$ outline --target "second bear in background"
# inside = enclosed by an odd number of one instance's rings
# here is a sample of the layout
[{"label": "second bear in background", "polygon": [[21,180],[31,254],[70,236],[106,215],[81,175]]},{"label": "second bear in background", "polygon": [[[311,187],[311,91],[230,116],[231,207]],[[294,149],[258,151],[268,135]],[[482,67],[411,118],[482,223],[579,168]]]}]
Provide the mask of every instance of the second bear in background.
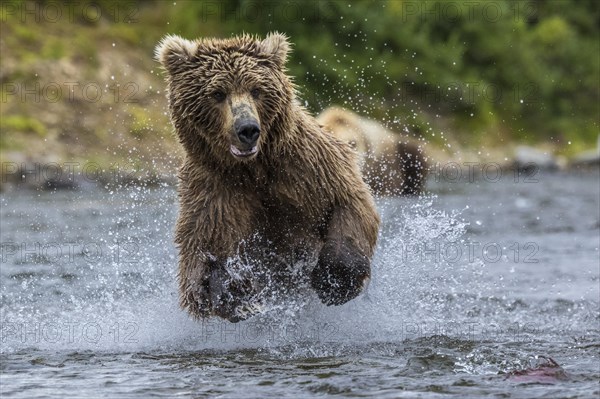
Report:
[{"label": "second bear in background", "polygon": [[425,184],[427,171],[426,158],[423,151],[415,140],[390,131],[377,122],[362,117],[348,110],[338,107],[330,107],[325,110],[317,117],[317,121],[322,125],[324,129],[338,138],[351,144],[359,154],[361,161],[361,170],[366,181],[376,195],[385,196],[392,195],[417,195],[422,193]]}]

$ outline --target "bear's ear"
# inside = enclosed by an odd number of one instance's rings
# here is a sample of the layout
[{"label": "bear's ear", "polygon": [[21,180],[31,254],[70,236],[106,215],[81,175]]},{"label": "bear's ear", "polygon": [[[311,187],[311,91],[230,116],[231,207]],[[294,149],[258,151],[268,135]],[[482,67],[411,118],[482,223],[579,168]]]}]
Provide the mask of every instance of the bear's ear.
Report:
[{"label": "bear's ear", "polygon": [[196,52],[198,47],[197,43],[182,38],[176,35],[166,35],[155,48],[155,59],[160,62],[165,69],[172,75],[184,69],[190,59]]},{"label": "bear's ear", "polygon": [[274,61],[278,66],[282,67],[285,65],[290,47],[286,35],[276,32],[268,34],[266,38],[261,42],[261,47],[262,51]]}]

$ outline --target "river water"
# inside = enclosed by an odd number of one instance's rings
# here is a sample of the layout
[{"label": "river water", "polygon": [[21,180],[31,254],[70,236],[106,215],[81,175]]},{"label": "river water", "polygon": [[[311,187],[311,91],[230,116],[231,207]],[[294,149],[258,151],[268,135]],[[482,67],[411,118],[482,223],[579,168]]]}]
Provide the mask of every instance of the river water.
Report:
[{"label": "river water", "polygon": [[341,307],[324,307],[316,297],[279,307],[238,324],[211,320],[196,323],[177,307],[176,251],[173,245],[173,228],[177,210],[176,192],[171,187],[123,187],[117,189],[49,192],[15,191],[1,193],[1,388],[2,398],[104,397],[108,398],[191,397],[215,396],[248,398],[319,397],[335,394],[348,397],[504,397],[591,398],[600,394],[600,324],[599,305],[600,187],[597,173],[539,173],[533,177],[507,174],[501,178],[429,179],[429,194],[423,197],[378,200],[383,223],[368,293]]}]

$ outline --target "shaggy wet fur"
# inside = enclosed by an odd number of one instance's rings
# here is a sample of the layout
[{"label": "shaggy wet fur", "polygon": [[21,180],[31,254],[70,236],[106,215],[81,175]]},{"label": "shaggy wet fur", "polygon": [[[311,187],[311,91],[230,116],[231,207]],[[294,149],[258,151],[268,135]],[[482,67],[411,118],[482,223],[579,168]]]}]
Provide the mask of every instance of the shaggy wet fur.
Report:
[{"label": "shaggy wet fur", "polygon": [[[341,304],[359,295],[370,275],[370,262],[377,239],[379,220],[369,189],[362,179],[353,153],[347,144],[323,132],[315,120],[295,101],[295,90],[284,67],[289,47],[286,38],[280,34],[272,34],[263,40],[248,36],[225,39],[203,39],[189,41],[176,36],[166,36],[157,47],[156,56],[167,72],[169,108],[173,125],[186,154],[179,176],[179,192],[180,208],[175,239],[179,249],[179,267],[180,305],[197,318],[216,315],[236,322],[260,311],[260,295],[265,286],[273,283],[282,285],[284,292],[297,286],[302,279],[309,282],[323,302],[329,305]],[[241,120],[251,120],[261,127],[257,142],[243,148],[237,128]],[[309,265],[298,274],[290,272],[290,266],[298,262]],[[248,150],[253,144],[257,153],[240,158],[238,150]]]},{"label": "shaggy wet fur", "polygon": [[317,117],[317,121],[322,125],[324,129],[340,139],[351,144],[361,157],[361,169],[367,182],[376,195],[417,195],[422,193],[426,181],[427,169],[426,158],[423,151],[415,140],[392,132],[373,120],[366,119],[348,110],[338,107],[330,107],[325,110]]}]

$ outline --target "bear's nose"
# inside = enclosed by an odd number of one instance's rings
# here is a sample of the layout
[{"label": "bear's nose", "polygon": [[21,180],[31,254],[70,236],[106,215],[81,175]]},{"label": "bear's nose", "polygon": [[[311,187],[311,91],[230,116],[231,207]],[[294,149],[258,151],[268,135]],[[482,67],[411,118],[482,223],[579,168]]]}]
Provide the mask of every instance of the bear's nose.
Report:
[{"label": "bear's nose", "polygon": [[260,132],[260,127],[256,122],[252,121],[248,121],[240,124],[237,128],[236,132],[240,140],[243,144],[254,145],[258,139]]}]

